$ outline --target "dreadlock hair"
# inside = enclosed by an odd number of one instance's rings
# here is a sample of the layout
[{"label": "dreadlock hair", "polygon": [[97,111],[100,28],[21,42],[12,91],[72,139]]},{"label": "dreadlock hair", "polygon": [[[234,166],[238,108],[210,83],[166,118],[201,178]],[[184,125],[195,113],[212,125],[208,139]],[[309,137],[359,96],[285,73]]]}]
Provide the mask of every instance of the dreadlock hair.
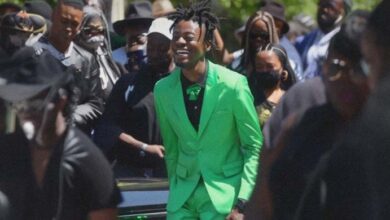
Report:
[{"label": "dreadlock hair", "polygon": [[259,10],[259,11],[255,12],[248,20],[245,26],[245,30],[243,36],[242,47],[244,50],[241,60],[240,65],[244,70],[244,74],[249,75],[253,70],[253,63],[251,62],[252,58],[256,55],[256,49],[258,48],[250,48],[250,33],[253,28],[254,23],[258,21],[258,20],[262,20],[266,25],[268,29],[269,37],[269,39],[265,39],[270,43],[279,44],[279,38],[277,34],[276,27],[274,21],[273,16],[267,12]]},{"label": "dreadlock hair", "polygon": [[277,56],[279,60],[282,65],[283,70],[287,70],[288,75],[286,80],[282,81],[281,86],[282,89],[286,91],[294,84],[296,83],[296,78],[295,73],[292,68],[290,64],[288,56],[286,51],[283,46],[279,45],[281,44],[276,44],[270,43],[265,46],[263,46],[259,48],[257,53],[260,53],[264,51],[271,51]]},{"label": "dreadlock hair", "polygon": [[215,42],[214,35],[213,31],[217,28],[219,28],[219,20],[211,11],[209,4],[211,0],[203,0],[198,2],[193,2],[192,5],[186,8],[181,5],[177,8],[175,12],[168,14],[167,18],[174,21],[174,22],[170,29],[171,31],[180,21],[187,21],[191,20],[198,23],[200,28],[204,24],[206,31],[204,40],[214,48],[215,46]]}]

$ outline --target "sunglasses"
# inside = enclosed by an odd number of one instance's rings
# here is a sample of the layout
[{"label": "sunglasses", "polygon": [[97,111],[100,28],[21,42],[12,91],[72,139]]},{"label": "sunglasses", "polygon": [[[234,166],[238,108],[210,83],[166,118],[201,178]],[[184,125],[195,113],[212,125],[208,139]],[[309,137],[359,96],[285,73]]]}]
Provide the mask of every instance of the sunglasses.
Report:
[{"label": "sunglasses", "polygon": [[104,34],[104,28],[102,27],[96,27],[92,28],[90,27],[86,27],[82,29],[82,32],[86,34],[87,35],[97,35]]},{"label": "sunglasses", "polygon": [[263,40],[268,40],[270,36],[271,35],[267,32],[263,31],[258,31],[260,32],[250,33],[250,35],[249,35],[251,39],[255,39],[259,38]]},{"label": "sunglasses", "polygon": [[362,60],[363,61],[360,61],[358,65],[351,66],[347,64],[347,62],[343,60],[339,59],[332,59],[330,62],[328,70],[326,74],[327,77],[329,81],[335,81],[341,78],[342,74],[343,75],[349,74],[348,75],[352,80],[359,81],[364,80],[368,77],[369,68],[366,62]]}]

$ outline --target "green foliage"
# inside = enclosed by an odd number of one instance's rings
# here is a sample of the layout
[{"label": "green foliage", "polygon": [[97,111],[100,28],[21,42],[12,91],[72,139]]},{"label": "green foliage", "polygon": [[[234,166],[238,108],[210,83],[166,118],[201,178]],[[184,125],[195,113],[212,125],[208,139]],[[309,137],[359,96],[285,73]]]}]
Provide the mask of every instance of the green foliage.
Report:
[{"label": "green foliage", "polygon": [[[220,17],[221,21],[221,32],[226,44],[228,48],[233,49],[237,49],[239,46],[236,41],[233,34],[234,30],[242,25],[250,15],[254,13],[260,6],[261,0],[211,0],[213,9],[216,14]],[[285,4],[286,15],[287,19],[291,19],[294,16],[301,13],[312,16],[314,18],[315,18],[317,7],[317,0],[275,0]],[[354,4],[353,9],[363,9],[370,10],[374,8],[381,0],[353,0]],[[176,6],[180,4],[184,5],[188,5],[192,0],[171,0],[174,5]]]},{"label": "green foliage", "polygon": [[[222,15],[227,16],[232,19],[237,19],[243,21],[258,9],[261,1],[262,0],[212,0],[213,7],[220,7],[223,9],[216,9],[217,11],[221,11],[226,12]],[[292,18],[294,15],[302,13],[315,17],[317,5],[317,0],[276,0],[282,3],[286,6],[286,14],[288,18]],[[382,0],[353,0],[354,4],[354,9],[365,9],[370,10],[378,4]],[[184,5],[189,4],[190,0],[171,0],[174,5],[182,4]]]},{"label": "green foliage", "polygon": [[[212,4],[213,10],[221,19],[221,32],[226,44],[228,48],[235,49],[239,46],[233,35],[234,30],[242,25],[250,15],[254,13],[259,7],[262,0],[211,0]],[[318,0],[275,0],[283,3],[286,7],[286,15],[289,20],[295,15],[302,13],[315,17]],[[365,9],[370,10],[374,8],[381,0],[353,0],[354,4],[354,9]],[[187,5],[191,2],[198,0],[170,0],[176,7],[180,4]],[[0,3],[5,2],[13,2],[21,5],[26,0],[0,0]],[[46,0],[49,4],[54,5],[57,0]],[[134,0],[126,0],[130,2]]]},{"label": "green foliage", "polygon": [[[222,13],[221,15],[225,18],[241,21],[243,21],[258,9],[260,4],[261,0],[212,0],[212,4],[216,11]],[[316,13],[316,8],[317,0],[276,0],[283,3],[286,7],[286,14],[288,18],[292,18],[295,14],[304,13],[310,15],[314,17]],[[354,9],[366,9],[370,10],[382,0],[353,0],[354,4]],[[185,5],[194,0],[171,0],[173,4],[177,6],[177,5],[181,4]],[[25,0],[0,0],[0,3],[7,2],[11,2],[22,5]],[[57,0],[46,0],[49,4],[54,5]],[[127,0],[130,2],[132,0]]]}]

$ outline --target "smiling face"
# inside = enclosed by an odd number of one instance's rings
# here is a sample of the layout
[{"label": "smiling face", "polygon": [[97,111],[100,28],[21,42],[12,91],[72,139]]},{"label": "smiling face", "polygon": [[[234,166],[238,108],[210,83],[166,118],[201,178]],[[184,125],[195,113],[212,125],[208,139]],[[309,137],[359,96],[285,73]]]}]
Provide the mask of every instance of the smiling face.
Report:
[{"label": "smiling face", "polygon": [[173,32],[173,38],[171,44],[172,49],[174,58],[176,65],[181,67],[185,69],[194,69],[197,64],[205,58],[205,55],[210,45],[204,40],[205,32],[205,27],[200,28],[199,24],[191,20],[187,21],[186,20],[182,20],[174,27]]}]

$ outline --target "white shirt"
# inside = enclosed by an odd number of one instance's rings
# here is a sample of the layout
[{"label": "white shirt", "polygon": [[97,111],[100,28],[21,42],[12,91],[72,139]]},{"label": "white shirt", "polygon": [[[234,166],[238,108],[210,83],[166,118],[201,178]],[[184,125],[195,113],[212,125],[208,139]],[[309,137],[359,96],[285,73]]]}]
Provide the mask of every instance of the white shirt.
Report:
[{"label": "white shirt", "polygon": [[337,32],[339,32],[340,28],[341,27],[338,27],[326,34],[320,31],[317,31],[317,35],[315,40],[313,44],[309,49],[307,53],[306,59],[307,67],[304,72],[303,77],[304,75],[304,79],[307,79],[312,78],[319,75],[321,71],[321,65],[327,54],[330,41]]}]

